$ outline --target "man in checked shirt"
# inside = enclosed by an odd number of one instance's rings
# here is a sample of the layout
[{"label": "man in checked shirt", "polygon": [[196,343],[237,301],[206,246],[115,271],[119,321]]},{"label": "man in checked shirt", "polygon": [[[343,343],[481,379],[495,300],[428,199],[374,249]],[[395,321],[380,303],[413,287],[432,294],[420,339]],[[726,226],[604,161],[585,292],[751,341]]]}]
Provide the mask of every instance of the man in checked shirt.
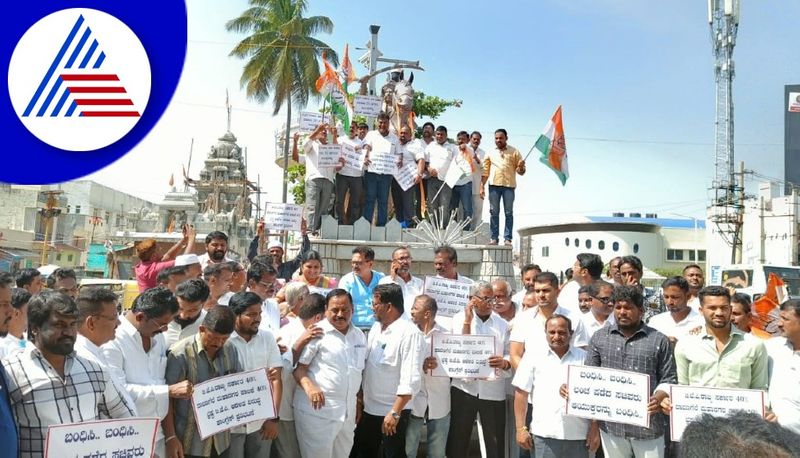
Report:
[{"label": "man in checked shirt", "polygon": [[[599,432],[605,456],[619,458],[637,457],[661,458],[665,456],[665,444],[664,435],[666,420],[660,409],[660,403],[668,396],[666,392],[655,389],[660,383],[671,384],[677,383],[676,369],[671,347],[667,337],[644,323],[644,297],[637,286],[617,286],[612,295],[616,323],[608,325],[596,331],[589,343],[585,364],[591,366],[643,373],[649,375],[651,395],[648,405],[650,416],[650,428],[618,423],[593,421],[590,429],[589,438],[594,437]],[[562,396],[566,396],[566,384],[562,388]]]}]

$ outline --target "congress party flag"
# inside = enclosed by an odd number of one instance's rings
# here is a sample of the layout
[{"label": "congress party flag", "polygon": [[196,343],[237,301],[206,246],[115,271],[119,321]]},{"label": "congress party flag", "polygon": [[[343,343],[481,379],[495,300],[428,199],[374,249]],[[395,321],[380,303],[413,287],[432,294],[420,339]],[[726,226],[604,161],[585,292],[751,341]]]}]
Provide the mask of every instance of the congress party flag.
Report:
[{"label": "congress party flag", "polygon": [[561,106],[559,106],[545,127],[543,132],[537,140],[533,147],[541,152],[540,161],[554,171],[564,186],[569,175],[568,171],[567,152],[563,127]]},{"label": "congress party flag", "polygon": [[350,128],[350,123],[353,117],[353,111],[344,89],[339,79],[339,75],[328,62],[323,52],[322,59],[325,67],[325,71],[320,76],[316,82],[316,88],[319,93],[325,97],[325,102],[330,104],[331,112],[335,118],[339,119],[343,127],[346,134],[349,134]]}]

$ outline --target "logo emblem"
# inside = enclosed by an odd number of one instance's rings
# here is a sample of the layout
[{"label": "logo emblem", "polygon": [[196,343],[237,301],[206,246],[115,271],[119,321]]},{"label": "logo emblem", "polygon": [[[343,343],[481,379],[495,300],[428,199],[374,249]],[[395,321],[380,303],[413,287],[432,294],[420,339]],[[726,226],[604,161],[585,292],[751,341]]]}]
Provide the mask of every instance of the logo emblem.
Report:
[{"label": "logo emblem", "polygon": [[77,8],[58,11],[41,19],[28,29],[17,44],[9,63],[8,86],[14,110],[22,123],[37,138],[51,146],[68,151],[91,151],[106,147],[118,141],[134,128],[144,112],[150,96],[151,74],[148,56],[136,34],[125,24],[113,16],[95,9]]}]

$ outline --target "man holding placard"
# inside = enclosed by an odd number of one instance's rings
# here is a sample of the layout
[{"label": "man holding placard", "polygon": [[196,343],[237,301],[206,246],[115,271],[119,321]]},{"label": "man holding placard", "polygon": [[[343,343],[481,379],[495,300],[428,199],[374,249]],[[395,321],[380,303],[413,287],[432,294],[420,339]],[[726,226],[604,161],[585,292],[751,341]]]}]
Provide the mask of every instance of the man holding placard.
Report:
[{"label": "man holding placard", "polygon": [[[424,156],[427,163],[427,169],[430,176],[426,190],[428,202],[427,207],[429,212],[439,212],[441,227],[446,227],[449,221],[452,190],[445,182],[448,169],[452,164],[458,152],[456,147],[447,141],[447,127],[439,125],[435,131],[435,141],[428,144],[425,150]],[[424,170],[424,164],[420,161],[419,168],[420,175]]]},{"label": "man holding placard", "polygon": [[[567,416],[564,401],[556,395],[567,379],[567,373],[569,365],[583,365],[587,351],[571,346],[572,328],[570,318],[555,314],[545,321],[545,332],[548,344],[547,350],[542,352],[527,352],[522,358],[512,382],[516,389],[514,401],[514,416],[516,424],[516,440],[520,447],[526,450],[535,449],[537,458],[552,457],[588,458],[589,452],[594,453],[600,445],[598,435],[588,438],[589,420],[573,416]],[[532,418],[529,429],[525,423],[528,404],[532,404]]]},{"label": "man holding placard", "polygon": [[420,176],[418,172],[419,161],[424,161],[424,151],[416,148],[417,144],[413,141],[413,135],[409,126],[402,126],[399,131],[399,140],[397,147],[399,154],[398,169],[409,166],[409,164],[414,164],[415,179],[413,185],[404,191],[396,177],[392,179],[391,190],[392,197],[396,218],[401,223],[403,227],[412,227],[414,214],[413,202],[414,196],[414,191],[420,180]]},{"label": "man holding placard", "polygon": [[383,448],[383,456],[390,457],[405,456],[406,432],[411,411],[411,399],[421,388],[421,370],[424,351],[424,337],[414,324],[403,318],[404,306],[402,290],[397,284],[378,285],[374,291],[372,303],[375,321],[368,334],[367,357],[362,386],[364,406],[364,413],[356,428],[353,453],[353,458],[374,458],[379,456],[378,449]]},{"label": "man holding placard", "polygon": [[[167,357],[166,382],[172,384],[185,380],[192,385],[198,384],[214,378],[242,371],[241,361],[234,345],[227,340],[235,328],[235,316],[229,307],[217,305],[207,312],[199,329],[199,333],[176,343]],[[162,423],[166,437],[167,457],[216,457],[227,458],[231,439],[230,430],[225,430],[202,440],[199,432],[191,398],[186,399],[174,399],[170,406],[168,414]]]},{"label": "man holding placard", "polygon": [[305,218],[309,231],[316,236],[320,228],[322,215],[327,214],[332,204],[335,168],[331,166],[320,166],[320,148],[328,144],[328,138],[327,134],[329,129],[333,137],[333,143],[338,145],[335,127],[330,127],[326,124],[320,124],[309,136],[303,146],[304,153],[301,159],[298,150],[299,131],[295,133],[292,151],[292,158],[295,162],[304,163],[306,167],[305,180]]},{"label": "man holding placard", "polygon": [[[345,161],[345,165],[337,172],[335,183],[335,204],[336,216],[340,225],[352,224],[362,215],[361,208],[361,200],[363,196],[363,160],[361,160],[357,167]],[[359,129],[352,125],[348,136],[340,136],[338,142],[343,148],[343,157],[346,149],[356,156],[362,155],[364,143],[358,136]],[[347,208],[345,208],[346,197],[349,192],[349,196]]]},{"label": "man holding placard", "polygon": [[353,305],[351,296],[342,289],[334,289],[328,294],[325,314],[326,318],[318,323],[322,337],[310,341],[303,350],[294,373],[298,385],[294,397],[295,420],[301,453],[304,457],[327,458],[346,458],[352,449],[355,427],[363,406],[358,405],[357,395],[360,390],[367,349],[366,337],[361,330],[352,325]]},{"label": "man holding placard", "polygon": [[495,354],[487,359],[488,365],[496,370],[494,376],[486,379],[476,379],[460,378],[453,380],[451,391],[451,421],[447,444],[447,455],[454,457],[469,456],[469,446],[472,426],[479,413],[487,458],[502,458],[505,449],[506,421],[506,380],[509,376],[512,366],[508,358],[508,323],[493,311],[493,291],[491,285],[485,282],[476,282],[470,286],[470,301],[465,310],[456,314],[452,321],[452,330],[454,334],[494,336]]},{"label": "man holding placard", "polygon": [[365,164],[367,168],[364,177],[365,195],[366,193],[363,217],[372,224],[375,209],[377,201],[377,226],[385,226],[388,216],[388,200],[393,172],[396,168],[396,163],[399,159],[397,149],[398,140],[397,136],[389,131],[389,116],[385,113],[380,113],[377,118],[378,131],[370,131],[364,138],[364,146],[366,150]]},{"label": "man holding placard", "polygon": [[[244,371],[260,369],[271,373],[272,401],[276,408],[280,407],[282,394],[281,371],[283,369],[281,355],[272,332],[268,329],[260,329],[262,313],[262,299],[253,292],[236,293],[229,301],[229,307],[236,316],[234,332],[230,336],[229,343],[235,347],[240,358],[241,365]],[[231,456],[245,456],[249,458],[269,458],[272,442],[278,435],[278,418],[264,421],[251,422],[242,427],[244,434],[233,432],[230,451]]]},{"label": "man holding placard", "polygon": [[620,286],[615,289],[612,297],[615,305],[614,316],[616,323],[602,327],[591,337],[585,365],[641,373],[649,376],[651,397],[647,402],[647,408],[650,415],[649,428],[627,424],[605,421],[592,423],[589,437],[594,437],[599,427],[603,449],[606,457],[664,457],[665,443],[664,439],[665,417],[661,414],[660,403],[667,397],[667,393],[655,387],[677,381],[671,345],[665,336],[644,323],[644,297],[637,286]]},{"label": "man holding placard", "polygon": [[[413,405],[406,438],[406,455],[413,458],[417,456],[423,422],[426,426],[427,438],[426,444],[427,456],[433,458],[444,458],[450,423],[450,378],[441,372],[434,374],[437,369],[437,361],[435,357],[427,356],[423,363],[423,373],[422,388],[414,397],[412,401]],[[449,330],[436,323],[437,303],[432,297],[425,295],[419,295],[413,302],[410,314],[412,320],[425,336],[425,348],[431,348],[433,336],[446,334]]]}]

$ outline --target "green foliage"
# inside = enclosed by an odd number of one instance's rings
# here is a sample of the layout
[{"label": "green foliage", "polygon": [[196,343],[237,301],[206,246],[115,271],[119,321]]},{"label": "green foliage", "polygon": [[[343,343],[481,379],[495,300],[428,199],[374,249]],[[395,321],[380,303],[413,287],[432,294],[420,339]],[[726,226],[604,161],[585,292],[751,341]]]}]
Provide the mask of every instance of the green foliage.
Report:
[{"label": "green foliage", "polygon": [[294,203],[302,206],[305,202],[305,176],[306,168],[304,164],[297,164],[289,166],[287,170],[286,179],[290,186],[289,191],[293,197]]},{"label": "green foliage", "polygon": [[449,107],[461,107],[462,101],[457,99],[449,100],[443,99],[437,96],[429,96],[420,91],[416,91],[414,94],[413,110],[417,118],[427,118],[434,120],[446,111]]},{"label": "green foliage", "polygon": [[668,278],[674,276],[682,276],[683,272],[683,267],[677,267],[673,268],[657,268],[652,270],[659,275],[663,276]]}]

